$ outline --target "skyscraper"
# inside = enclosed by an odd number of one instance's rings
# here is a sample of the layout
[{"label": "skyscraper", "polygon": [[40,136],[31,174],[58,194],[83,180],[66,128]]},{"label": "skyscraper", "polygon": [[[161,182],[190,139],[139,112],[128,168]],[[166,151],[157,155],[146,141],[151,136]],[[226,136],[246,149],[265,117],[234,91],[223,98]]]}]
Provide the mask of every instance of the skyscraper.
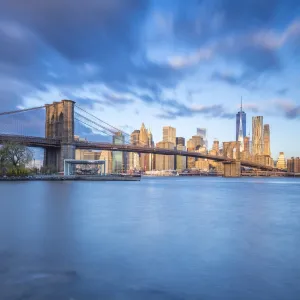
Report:
[{"label": "skyscraper", "polygon": [[174,144],[175,147],[176,143],[176,128],[174,128],[170,126],[167,126],[163,127],[163,142],[169,142]]},{"label": "skyscraper", "polygon": [[241,107],[240,111],[236,114],[236,140],[237,142],[239,138],[239,134],[241,127],[242,129],[243,139],[246,135],[246,114],[242,109],[242,99],[241,101]]},{"label": "skyscraper", "polygon": [[255,155],[262,155],[263,153],[263,117],[261,116],[257,116],[252,118],[252,154]]},{"label": "skyscraper", "polygon": [[205,146],[208,147],[207,136],[207,129],[205,128],[197,128],[197,135],[201,137],[202,137],[203,141]]},{"label": "skyscraper", "polygon": [[241,105],[239,117],[240,118],[238,123],[239,123],[238,139],[237,140],[240,144],[240,152],[243,152],[244,150],[244,140],[245,134],[244,136],[243,122],[243,118],[242,120],[243,116],[242,106],[242,102],[241,100]]},{"label": "skyscraper", "polygon": [[[127,153],[119,151],[113,151],[112,156],[112,171],[116,173],[126,172],[127,168]],[[125,142],[125,138],[122,132],[116,132],[113,137],[113,144],[124,144]]]},{"label": "skyscraper", "polygon": [[277,168],[282,169],[286,169],[287,167],[285,158],[284,153],[285,152],[280,152],[276,166]]},{"label": "skyscraper", "polygon": [[181,137],[176,137],[176,145],[180,145],[185,146],[185,138]]},{"label": "skyscraper", "polygon": [[264,127],[264,155],[266,155],[271,156],[270,145],[270,128],[269,124],[265,124]]}]

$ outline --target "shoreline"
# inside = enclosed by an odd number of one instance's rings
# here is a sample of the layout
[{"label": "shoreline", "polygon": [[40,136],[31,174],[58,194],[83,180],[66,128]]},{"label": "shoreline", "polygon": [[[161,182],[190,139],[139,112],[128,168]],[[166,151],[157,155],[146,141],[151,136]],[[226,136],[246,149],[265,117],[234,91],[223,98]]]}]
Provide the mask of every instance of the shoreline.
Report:
[{"label": "shoreline", "polygon": [[12,181],[140,181],[142,177],[138,176],[105,176],[84,176],[72,175],[68,176],[54,175],[47,175],[43,176],[39,176],[21,177],[0,177],[0,182],[3,181],[3,182]]}]

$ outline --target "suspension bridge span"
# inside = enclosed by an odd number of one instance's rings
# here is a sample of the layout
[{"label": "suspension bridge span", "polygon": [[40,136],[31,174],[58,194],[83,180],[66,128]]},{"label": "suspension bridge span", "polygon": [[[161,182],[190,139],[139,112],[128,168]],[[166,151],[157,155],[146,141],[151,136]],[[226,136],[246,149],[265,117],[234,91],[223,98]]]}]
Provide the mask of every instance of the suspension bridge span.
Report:
[{"label": "suspension bridge span", "polygon": [[0,132],[0,144],[8,142],[16,142],[31,147],[39,147],[45,149],[44,162],[45,166],[55,166],[58,171],[63,171],[64,159],[75,159],[75,149],[103,150],[142,153],[147,153],[165,155],[175,155],[213,160],[224,164],[224,177],[237,177],[241,176],[241,166],[249,167],[267,171],[279,171],[272,167],[250,161],[240,160],[239,149],[236,149],[236,160],[225,156],[218,156],[189,151],[182,151],[174,149],[166,149],[154,147],[153,148],[145,145],[134,145],[125,142],[116,144],[100,142],[78,141],[74,139],[74,121],[76,120],[80,122],[85,126],[109,135],[113,135],[120,130],[127,137],[130,135],[92,115],[78,106],[71,100],[62,100],[62,101],[37,107],[17,110],[0,113],[0,116],[13,115],[43,108],[46,110],[45,131],[45,137],[38,137],[26,135],[9,134]]}]

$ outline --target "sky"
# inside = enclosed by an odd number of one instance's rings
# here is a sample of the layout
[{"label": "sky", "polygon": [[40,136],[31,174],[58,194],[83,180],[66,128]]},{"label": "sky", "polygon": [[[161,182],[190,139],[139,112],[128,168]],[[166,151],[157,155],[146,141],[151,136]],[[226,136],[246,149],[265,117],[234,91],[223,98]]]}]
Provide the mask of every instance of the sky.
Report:
[{"label": "sky", "polygon": [[[262,115],[271,128],[271,153],[276,160],[280,151],[284,151],[287,157],[300,155],[300,1],[296,0],[209,0],[50,0],[0,0],[0,111],[37,106],[63,99],[72,99],[80,106],[107,122],[128,132],[139,129],[143,121],[152,131],[156,143],[162,139],[162,126],[176,127],[177,135],[187,139],[196,134],[196,127],[207,128],[209,148],[215,138],[222,142],[235,140],[235,115],[239,109],[242,96],[244,110],[247,114],[247,133],[251,133],[252,116]],[[26,117],[29,129],[43,128],[41,119]]]}]

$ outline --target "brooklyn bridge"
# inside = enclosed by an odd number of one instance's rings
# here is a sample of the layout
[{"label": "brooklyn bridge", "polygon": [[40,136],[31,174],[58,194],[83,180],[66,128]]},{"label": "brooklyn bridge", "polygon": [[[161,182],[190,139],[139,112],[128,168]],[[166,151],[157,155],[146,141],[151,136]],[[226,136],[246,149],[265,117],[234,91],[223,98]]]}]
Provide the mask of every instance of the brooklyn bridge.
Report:
[{"label": "brooklyn bridge", "polygon": [[[36,110],[45,109],[46,116],[45,119],[45,132],[44,137],[40,137],[23,134],[14,134],[0,131],[0,144],[11,142],[19,143],[31,147],[38,147],[44,149],[44,166],[55,166],[57,171],[62,172],[64,167],[64,161],[67,159],[75,159],[75,149],[103,150],[142,153],[146,153],[200,158],[224,163],[224,177],[241,177],[241,166],[252,168],[265,171],[284,172],[283,170],[279,170],[269,165],[243,159],[237,141],[235,147],[223,147],[223,152],[222,156],[213,155],[192,151],[182,151],[174,149],[166,149],[141,145],[134,145],[129,142],[125,142],[116,144],[104,142],[80,141],[74,139],[75,129],[75,121],[79,121],[82,125],[95,130],[99,130],[106,134],[112,135],[121,130],[92,115],[79,106],[72,100],[62,100],[62,101],[31,108],[5,112],[0,113],[0,117],[9,116],[13,117],[18,114],[25,113]],[[121,131],[122,134],[129,136],[126,132]],[[232,154],[234,150],[234,159]]]}]

